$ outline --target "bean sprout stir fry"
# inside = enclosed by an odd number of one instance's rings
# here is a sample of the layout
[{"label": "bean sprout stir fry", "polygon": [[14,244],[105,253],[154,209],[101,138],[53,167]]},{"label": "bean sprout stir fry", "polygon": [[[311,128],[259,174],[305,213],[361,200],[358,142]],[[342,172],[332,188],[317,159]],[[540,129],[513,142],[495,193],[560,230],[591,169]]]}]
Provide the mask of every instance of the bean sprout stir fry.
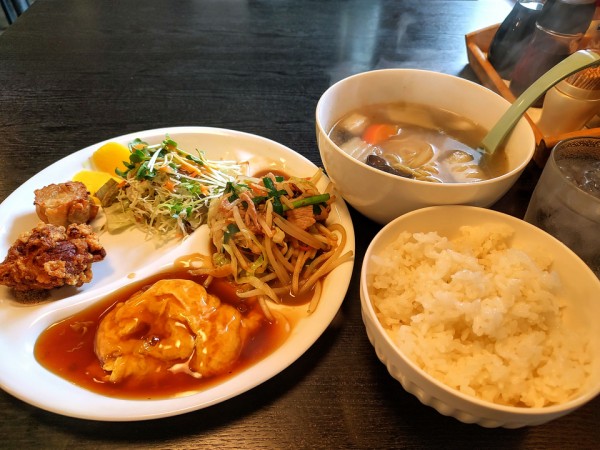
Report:
[{"label": "bean sprout stir fry", "polygon": [[222,196],[211,203],[208,219],[212,240],[216,249],[211,260],[204,261],[190,272],[211,277],[232,277],[238,286],[237,295],[242,298],[257,297],[267,317],[271,316],[266,300],[278,303],[286,296],[310,296],[308,311],[312,312],[316,307],[321,293],[323,277],[341,264],[354,258],[352,251],[343,252],[347,239],[346,232],[342,225],[326,223],[334,197],[329,193],[320,193],[315,185],[323,174],[320,170],[311,178],[284,177],[270,173],[261,178],[243,176],[228,184]]}]

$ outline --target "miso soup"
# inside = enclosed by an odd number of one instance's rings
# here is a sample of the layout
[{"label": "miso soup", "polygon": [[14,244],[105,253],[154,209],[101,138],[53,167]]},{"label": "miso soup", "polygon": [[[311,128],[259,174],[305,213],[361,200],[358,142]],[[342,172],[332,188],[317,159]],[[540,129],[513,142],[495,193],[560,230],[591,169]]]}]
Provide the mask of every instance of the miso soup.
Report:
[{"label": "miso soup", "polygon": [[448,183],[481,181],[499,176],[507,172],[507,161],[505,153],[500,149],[491,157],[482,158],[482,154],[477,148],[488,131],[483,127],[466,118],[449,111],[422,105],[401,102],[372,105],[355,110],[340,119],[333,127],[328,136],[343,150],[360,161],[382,170],[401,176],[427,181]]}]

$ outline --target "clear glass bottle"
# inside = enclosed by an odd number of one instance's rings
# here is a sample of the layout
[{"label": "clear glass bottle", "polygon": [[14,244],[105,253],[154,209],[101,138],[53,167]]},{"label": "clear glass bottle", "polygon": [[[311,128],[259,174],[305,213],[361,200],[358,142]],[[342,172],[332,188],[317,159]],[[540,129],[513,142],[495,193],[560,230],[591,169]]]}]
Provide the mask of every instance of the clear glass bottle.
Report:
[{"label": "clear glass bottle", "polygon": [[516,2],[511,11],[501,24],[495,34],[488,51],[488,60],[502,78],[507,79],[511,74],[518,60],[532,36],[535,29],[536,22],[544,6],[545,0],[521,0]]},{"label": "clear glass bottle", "polygon": [[[579,43],[591,22],[596,8],[595,0],[550,0],[545,6],[537,21],[533,36],[516,65],[511,77],[510,88],[513,94],[517,97],[527,89],[531,84],[555,65],[577,50]],[[534,106],[541,107],[543,100],[543,95]]]}]

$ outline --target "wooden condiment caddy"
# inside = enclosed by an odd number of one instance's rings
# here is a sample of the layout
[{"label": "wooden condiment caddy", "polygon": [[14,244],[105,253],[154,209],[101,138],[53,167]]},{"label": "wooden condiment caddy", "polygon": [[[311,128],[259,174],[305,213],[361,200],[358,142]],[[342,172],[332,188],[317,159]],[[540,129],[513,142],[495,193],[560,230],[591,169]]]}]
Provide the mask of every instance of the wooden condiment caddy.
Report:
[{"label": "wooden condiment caddy", "polygon": [[[469,64],[472,69],[482,84],[488,88],[496,92],[512,103],[516,99],[510,90],[506,81],[502,79],[487,59],[487,52],[494,36],[500,24],[496,24],[467,34],[465,38]],[[544,166],[550,151],[557,142],[567,138],[579,136],[600,136],[600,128],[586,128],[572,132],[554,135],[544,135],[538,127],[532,117],[536,111],[533,107],[524,117],[530,122],[533,130],[536,142],[536,150],[534,156],[534,160],[540,167]],[[539,108],[537,112],[539,115]]]}]

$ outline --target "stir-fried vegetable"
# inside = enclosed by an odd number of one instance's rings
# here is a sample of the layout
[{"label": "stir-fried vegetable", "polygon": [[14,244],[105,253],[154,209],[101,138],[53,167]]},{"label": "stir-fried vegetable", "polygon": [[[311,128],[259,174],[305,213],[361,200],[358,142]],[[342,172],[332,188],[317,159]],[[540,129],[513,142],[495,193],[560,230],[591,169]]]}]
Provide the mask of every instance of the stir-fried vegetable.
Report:
[{"label": "stir-fried vegetable", "polygon": [[202,150],[193,154],[180,149],[176,142],[167,137],[161,144],[151,145],[137,138],[129,144],[130,155],[128,162],[124,162],[126,170],[115,169],[117,173],[124,181],[116,186],[107,186],[97,193],[107,213],[109,231],[128,225],[135,224],[143,226],[149,232],[169,238],[177,234],[186,235],[193,231],[205,222],[208,206],[212,199],[221,195],[225,189],[242,171],[242,166],[238,162],[207,160]]},{"label": "stir-fried vegetable", "polygon": [[339,223],[328,224],[327,220],[334,197],[328,192],[321,193],[316,185],[323,173],[319,169],[312,178],[284,177],[271,173],[261,177],[242,177],[229,184],[220,198],[211,203],[208,219],[211,237],[216,250],[210,260],[206,259],[195,263],[192,273],[214,277],[230,277],[238,286],[237,294],[240,298],[257,297],[266,315],[270,316],[267,300],[280,303],[287,297],[296,299],[310,295],[309,312],[314,310],[319,300],[323,278],[337,266],[353,258],[352,250],[345,253],[346,231]]}]

